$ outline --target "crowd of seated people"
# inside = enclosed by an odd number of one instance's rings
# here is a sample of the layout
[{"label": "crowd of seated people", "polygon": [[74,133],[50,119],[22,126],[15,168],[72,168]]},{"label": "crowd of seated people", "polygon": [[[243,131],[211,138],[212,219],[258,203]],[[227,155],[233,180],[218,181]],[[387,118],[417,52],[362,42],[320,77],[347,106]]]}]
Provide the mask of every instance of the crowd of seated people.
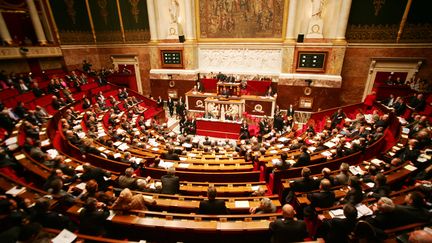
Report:
[{"label": "crowd of seated people", "polygon": [[[404,206],[394,205],[389,197],[391,192],[382,173],[377,173],[372,176],[351,176],[348,165],[342,163],[340,173],[333,177],[327,170],[323,170],[323,179],[319,180],[313,178],[307,168],[302,169],[302,180],[292,182],[292,189],[297,192],[310,192],[309,196],[313,207],[326,207],[330,205],[343,204],[346,221],[340,221],[336,219],[324,220],[312,236],[303,221],[294,219],[295,211],[293,207],[283,206],[283,220],[277,220],[269,226],[275,242],[286,242],[284,235],[297,235],[301,241],[307,236],[329,238],[342,237],[340,242],[344,242],[348,234],[353,231],[358,222],[355,205],[368,197],[378,199],[376,213],[364,220],[379,230],[384,230],[380,220],[384,221],[392,218],[385,213],[395,213],[408,217],[411,221],[402,220],[401,225],[411,222],[426,222],[431,219],[427,210],[430,205],[430,169],[430,161],[418,162],[417,158],[424,149],[430,147],[430,125],[426,119],[413,114],[407,121],[410,128],[409,141],[406,147],[398,151],[392,159],[399,159],[403,163],[409,161],[420,170],[412,175],[409,183],[419,183],[422,193],[412,192],[408,195]],[[49,117],[41,114],[44,119],[38,119],[37,115],[25,109],[22,104],[18,104],[13,113],[17,118],[26,120],[23,126],[28,139],[27,146],[32,157],[50,166],[54,170],[45,188],[53,198],[60,198],[62,203],[67,205],[80,200],[84,203],[84,208],[80,213],[80,221],[86,221],[78,226],[73,224],[68,218],[61,218],[65,223],[60,224],[65,228],[79,227],[81,233],[103,235],[105,230],[102,223],[109,215],[109,209],[120,210],[145,209],[150,205],[154,205],[154,201],[147,201],[130,190],[146,190],[170,194],[179,193],[179,179],[174,173],[174,168],[168,170],[168,175],[161,177],[161,188],[151,189],[148,185],[149,179],[137,179],[134,173],[136,169],[130,153],[126,152],[119,158],[111,158],[131,165],[118,180],[118,186],[123,190],[117,198],[112,192],[106,178],[112,176],[110,172],[87,164],[83,165],[83,174],[78,176],[76,172],[68,167],[61,156],[51,158],[40,148],[38,138],[39,133],[38,129]],[[156,138],[168,146],[167,153],[160,158],[176,160],[185,150],[177,151],[174,147],[186,143],[218,153],[222,151],[234,151],[241,156],[252,155],[252,160],[256,160],[259,154],[264,155],[270,145],[276,144],[281,135],[271,129],[264,132],[261,141],[255,137],[236,144],[226,141],[194,143],[191,135],[178,136],[167,131],[166,127],[156,124],[145,124],[141,126],[144,137],[135,137],[131,125],[127,122],[140,113],[128,107],[118,108],[117,112],[114,106],[130,101],[134,103],[132,97],[127,97],[121,101],[119,92],[118,100],[113,97],[107,99],[100,93],[97,100],[102,101],[91,105],[83,117],[83,121],[89,134],[98,132],[98,117],[106,111],[113,115],[124,109],[125,114],[114,117],[107,131],[111,138],[94,136],[94,140],[110,147],[115,141],[126,141],[131,144],[134,139],[144,143],[157,137],[149,132],[149,128],[155,129],[161,136]],[[293,139],[290,149],[300,149],[301,153],[293,165],[295,167],[307,166],[311,163],[309,145],[321,144],[333,135],[339,135],[335,146],[336,152],[333,158],[342,157],[363,149],[383,135],[383,129],[389,125],[387,113],[381,116],[374,113],[371,120],[361,113],[352,121],[345,120],[346,116],[339,110],[331,119],[332,123],[328,129],[317,132],[313,127],[309,127],[305,137]],[[74,129],[80,119],[78,113],[72,109],[66,111],[61,121],[63,132],[68,141],[78,147],[85,158],[86,154],[102,155],[92,139],[80,138],[80,131]],[[45,214],[52,214],[46,207],[47,202],[40,202],[39,208],[34,209],[23,202],[18,208],[8,198],[8,213],[44,225],[49,225],[43,219]],[[199,212],[205,214],[224,214],[227,206],[216,198],[216,190],[210,186],[208,193],[208,199],[201,202]],[[332,191],[328,188],[338,185],[349,185],[350,189],[342,199],[333,199]],[[251,208],[250,213],[273,212],[275,208],[263,198],[259,207]],[[367,180],[375,181],[375,185],[369,192],[364,193],[360,183]],[[75,187],[67,184],[81,181],[86,183],[85,190],[80,191]],[[119,134],[116,130],[119,126],[126,132]],[[288,161],[286,154],[281,154],[282,161]],[[25,227],[20,222],[13,227]],[[317,188],[320,192],[311,192]]]}]

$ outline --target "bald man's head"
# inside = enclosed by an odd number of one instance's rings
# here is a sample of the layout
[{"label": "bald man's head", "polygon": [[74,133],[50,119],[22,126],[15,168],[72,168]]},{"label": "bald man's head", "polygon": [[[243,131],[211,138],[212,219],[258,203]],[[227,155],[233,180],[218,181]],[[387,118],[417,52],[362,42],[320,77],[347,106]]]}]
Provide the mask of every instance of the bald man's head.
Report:
[{"label": "bald man's head", "polygon": [[296,213],[293,207],[289,204],[285,204],[282,209],[284,219],[285,218],[291,219],[294,218],[295,213]]}]

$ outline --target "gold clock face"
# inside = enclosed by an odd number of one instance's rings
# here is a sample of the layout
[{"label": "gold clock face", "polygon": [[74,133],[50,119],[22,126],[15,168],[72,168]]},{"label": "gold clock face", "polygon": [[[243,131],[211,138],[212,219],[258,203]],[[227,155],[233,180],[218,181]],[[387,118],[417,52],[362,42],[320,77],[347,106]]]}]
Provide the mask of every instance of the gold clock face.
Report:
[{"label": "gold clock face", "polygon": [[320,26],[316,24],[311,27],[313,28],[311,28],[313,33],[319,33],[320,29]]},{"label": "gold clock face", "polygon": [[175,80],[174,82],[173,80],[169,82],[169,87],[173,88],[174,86],[175,88]]},{"label": "gold clock face", "polygon": [[305,87],[304,90],[304,94],[306,95],[310,95],[312,91],[313,90],[309,87]]}]

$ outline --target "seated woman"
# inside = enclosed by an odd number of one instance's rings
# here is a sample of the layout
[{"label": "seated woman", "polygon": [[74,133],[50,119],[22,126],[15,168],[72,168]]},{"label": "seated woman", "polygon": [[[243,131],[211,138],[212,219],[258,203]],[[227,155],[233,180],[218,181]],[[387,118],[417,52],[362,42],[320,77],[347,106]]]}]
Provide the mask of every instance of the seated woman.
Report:
[{"label": "seated woman", "polygon": [[260,200],[260,204],[259,206],[250,208],[250,210],[249,210],[251,214],[258,214],[275,213],[276,211],[276,207],[273,203],[269,198],[263,198]]},{"label": "seated woman", "polygon": [[140,194],[133,195],[133,194],[130,189],[126,188],[121,191],[121,192],[119,196],[112,206],[113,211],[114,210],[124,211],[131,210],[147,210],[146,204],[149,205],[156,205],[156,201],[153,199],[149,199]]}]

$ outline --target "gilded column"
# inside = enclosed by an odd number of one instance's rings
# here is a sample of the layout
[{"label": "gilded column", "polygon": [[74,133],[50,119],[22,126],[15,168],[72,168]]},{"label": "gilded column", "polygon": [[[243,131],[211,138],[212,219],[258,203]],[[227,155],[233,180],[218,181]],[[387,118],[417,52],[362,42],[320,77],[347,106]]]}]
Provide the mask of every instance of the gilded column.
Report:
[{"label": "gilded column", "polygon": [[338,22],[336,34],[336,39],[340,40],[344,40],[345,38],[346,31],[349,17],[352,0],[343,0],[341,4],[341,8]]},{"label": "gilded column", "polygon": [[0,14],[0,35],[3,41],[10,45],[13,41],[8,30],[6,23],[3,17],[1,11]]},{"label": "gilded column", "polygon": [[297,9],[297,0],[290,0],[289,3],[289,10],[287,24],[285,40],[294,40],[296,39],[295,32],[296,13]]},{"label": "gilded column", "polygon": [[28,6],[30,15],[33,25],[37,38],[39,43],[43,45],[47,44],[47,42],[43,28],[37,11],[35,4],[33,0],[28,0],[26,1]]},{"label": "gilded column", "polygon": [[154,42],[158,40],[157,31],[156,19],[156,15],[155,11],[156,11],[154,4],[154,0],[147,0],[147,5],[149,22],[150,32],[151,38],[149,39]]},{"label": "gilded column", "polygon": [[185,12],[185,23],[182,25],[185,26],[185,39],[188,40],[193,40],[197,37],[195,37],[194,18],[194,12],[195,14],[194,7],[194,0],[184,0]]}]

